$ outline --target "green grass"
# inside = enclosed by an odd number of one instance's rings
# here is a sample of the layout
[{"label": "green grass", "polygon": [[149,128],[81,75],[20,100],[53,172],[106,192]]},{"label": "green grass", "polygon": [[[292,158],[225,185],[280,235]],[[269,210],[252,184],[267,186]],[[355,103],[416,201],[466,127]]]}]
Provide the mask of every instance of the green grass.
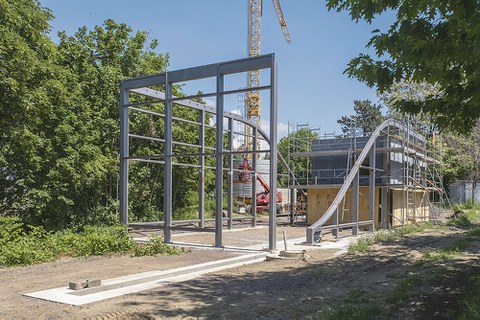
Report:
[{"label": "green grass", "polygon": [[379,305],[371,301],[371,299],[365,291],[359,290],[352,290],[342,302],[336,304],[329,310],[324,314],[323,313],[319,319],[334,320],[351,319],[354,320],[373,319],[380,315],[381,309]]},{"label": "green grass", "polygon": [[390,304],[396,304],[408,300],[417,286],[421,283],[421,278],[417,273],[413,272],[408,272],[403,275],[401,279],[394,289],[385,297],[385,301]]},{"label": "green grass", "polygon": [[19,218],[0,217],[0,266],[17,266],[52,261],[62,256],[86,257],[94,255],[117,254],[129,253],[134,256],[161,254],[178,254],[178,250],[163,243],[161,237],[154,237],[150,243],[145,245],[137,244],[127,233],[124,226],[88,226],[79,231],[66,230],[54,233],[48,232],[41,227],[22,224]]},{"label": "green grass", "polygon": [[473,276],[470,280],[471,285],[465,295],[459,299],[460,311],[456,318],[460,320],[480,319],[480,276],[476,275],[478,276]]},{"label": "green grass", "polygon": [[370,251],[370,246],[375,243],[374,238],[371,236],[360,237],[356,243],[350,245],[349,247],[349,251],[352,252],[364,253]]},{"label": "green grass", "polygon": [[421,224],[413,224],[404,226],[396,229],[390,230],[381,230],[376,232],[372,235],[365,236],[360,238],[356,243],[349,246],[349,251],[362,253],[370,251],[370,246],[376,243],[385,242],[389,242],[397,240],[409,234],[423,232],[428,229],[433,229],[438,228],[429,223],[423,223]]},{"label": "green grass", "polygon": [[454,212],[461,212],[469,210],[473,210],[480,211],[480,203],[478,202],[468,201],[464,203],[457,203],[452,205],[452,210],[454,210]]},{"label": "green grass", "polygon": [[460,214],[459,215],[458,217],[451,220],[447,223],[448,226],[461,227],[470,227],[475,224],[479,222],[480,218],[479,209],[475,209],[471,208],[472,209],[466,209],[459,211],[455,211]]}]

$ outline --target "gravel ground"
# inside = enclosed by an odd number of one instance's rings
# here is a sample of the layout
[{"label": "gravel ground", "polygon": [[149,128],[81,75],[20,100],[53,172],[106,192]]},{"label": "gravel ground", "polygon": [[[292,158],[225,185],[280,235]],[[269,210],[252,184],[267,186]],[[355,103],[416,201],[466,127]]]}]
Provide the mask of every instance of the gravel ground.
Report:
[{"label": "gravel ground", "polygon": [[[437,248],[444,247],[461,237],[464,231],[459,229],[435,230],[421,235],[410,236],[399,241],[373,246],[373,250],[366,254],[352,254],[336,255],[334,250],[311,250],[307,260],[274,260],[233,268],[210,274],[188,281],[77,307],[48,302],[22,296],[23,293],[65,285],[69,280],[93,277],[104,279],[128,274],[176,267],[231,257],[239,253],[220,250],[194,249],[180,256],[164,256],[133,258],[125,256],[97,257],[85,259],[63,259],[57,262],[10,269],[0,269],[0,319],[154,319],[177,318],[252,319],[290,319],[321,318],[354,290],[365,292],[371,301],[381,306],[384,318],[409,319],[443,318],[451,319],[459,307],[456,302],[468,286],[468,277],[480,271],[479,245],[475,242],[457,258],[443,264],[446,273],[439,273],[436,266],[427,265],[420,268],[414,266],[424,248]],[[399,277],[416,267],[420,278],[420,284],[405,301],[393,305],[384,303],[384,297],[398,285]],[[434,273],[441,275],[432,281]]]}]

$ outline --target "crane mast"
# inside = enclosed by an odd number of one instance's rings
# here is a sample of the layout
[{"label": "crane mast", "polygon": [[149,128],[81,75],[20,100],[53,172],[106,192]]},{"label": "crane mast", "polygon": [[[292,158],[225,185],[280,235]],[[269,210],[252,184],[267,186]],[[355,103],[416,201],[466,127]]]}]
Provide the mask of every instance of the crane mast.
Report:
[{"label": "crane mast", "polygon": [[[249,8],[248,17],[249,21],[248,26],[248,52],[250,57],[259,56],[260,52],[261,14],[262,16],[262,0],[249,0]],[[254,123],[258,127],[260,126],[261,114],[261,102],[260,91],[255,89],[260,86],[260,70],[253,70],[248,72],[247,88],[253,89],[248,92],[245,101],[247,119]],[[279,0],[272,0],[276,13],[286,41],[289,45],[291,43],[291,39],[283,13],[280,5]],[[246,138],[246,150],[251,152],[254,148],[252,134],[252,128],[247,125]],[[260,141],[257,140],[256,150],[260,150]],[[250,159],[253,154],[248,154]]]},{"label": "crane mast", "polygon": [[[249,0],[249,16],[248,31],[249,57],[260,56],[260,34],[261,28],[260,28],[262,9],[262,0]],[[258,127],[260,124],[260,94],[259,90],[252,90],[247,93],[246,104],[246,114],[248,119]],[[255,88],[260,86],[260,70],[253,70],[248,72],[247,88]],[[246,140],[246,150],[249,151],[253,150],[252,128],[247,125]],[[260,149],[260,141],[257,142],[256,150]],[[252,153],[247,156],[252,156]]]}]

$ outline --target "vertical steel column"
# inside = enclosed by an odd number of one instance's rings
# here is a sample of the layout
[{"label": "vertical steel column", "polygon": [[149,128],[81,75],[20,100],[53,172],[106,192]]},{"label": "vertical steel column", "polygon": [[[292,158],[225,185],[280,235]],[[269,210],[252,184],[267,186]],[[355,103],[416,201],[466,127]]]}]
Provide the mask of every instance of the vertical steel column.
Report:
[{"label": "vertical steel column", "polygon": [[119,192],[120,210],[120,223],[128,225],[128,169],[129,143],[128,138],[129,132],[129,117],[127,104],[129,99],[128,94],[128,90],[124,89],[121,84],[120,91],[120,188]]},{"label": "vertical steel column", "polygon": [[173,84],[168,81],[168,73],[166,74],[165,89],[164,118],[164,171],[164,199],[163,203],[164,211],[164,240],[167,244],[172,242],[171,237],[172,215],[173,205],[172,207],[173,182],[172,173],[173,169],[172,160],[173,146],[172,142],[173,138],[173,115],[172,92]]},{"label": "vertical steel column", "polygon": [[390,159],[391,151],[392,145],[391,147],[390,132],[390,126],[387,126],[386,131],[386,140],[384,148],[386,151],[383,160],[383,168],[384,172],[383,174],[384,178],[382,184],[385,186],[382,191],[382,228],[387,229],[389,228],[389,222],[388,224],[389,216],[389,210],[390,202],[389,191],[390,193],[389,187],[392,178],[391,173],[391,166]]},{"label": "vertical steel column", "polygon": [[[295,208],[296,204],[295,189],[290,186],[290,192],[289,211],[289,223],[292,227],[294,225],[295,221],[294,222],[295,216]],[[290,176],[291,172],[289,168],[288,172],[288,176],[290,180]]]},{"label": "vertical steel column", "polygon": [[205,156],[203,155],[205,152],[205,110],[201,110],[199,116],[199,121],[201,124],[199,128],[199,139],[200,151],[202,154],[199,158],[200,169],[199,174],[199,202],[198,211],[199,225],[198,225],[200,229],[204,228],[205,194]]},{"label": "vertical steel column", "polygon": [[224,76],[217,72],[216,99],[216,202],[215,225],[215,247],[223,247],[222,238],[223,216],[223,123],[224,101],[224,97],[223,93],[224,89]]},{"label": "vertical steel column", "polygon": [[256,173],[257,165],[257,154],[254,152],[257,151],[258,131],[256,127],[253,127],[251,131],[252,131],[253,136],[252,141],[252,151],[253,149],[252,158],[252,165],[253,171],[251,174],[251,186],[252,192],[251,203],[252,225],[254,227],[256,227],[257,221],[256,222],[257,216],[256,214],[257,210],[257,205],[256,201],[257,189]]},{"label": "vertical steel column", "polygon": [[228,206],[227,210],[228,212],[228,229],[232,229],[233,213],[233,154],[231,153],[233,150],[233,118],[228,118],[229,141],[228,142],[230,152],[228,156],[228,169],[229,169],[227,177],[227,188]]},{"label": "vertical steel column", "polygon": [[359,173],[357,170],[357,172],[352,183],[352,222],[353,222],[357,223],[352,227],[352,234],[355,236],[359,235],[358,234],[359,208]]},{"label": "vertical steel column", "polygon": [[381,213],[381,223],[382,229],[387,229],[388,227],[388,189],[387,187],[383,187],[382,190],[381,200],[382,204]]},{"label": "vertical steel column", "polygon": [[339,211],[338,206],[333,215],[333,225],[337,226],[336,227],[332,229],[332,234],[338,241],[339,237]]},{"label": "vertical steel column", "polygon": [[370,169],[369,174],[369,220],[373,220],[372,225],[369,226],[369,232],[373,232],[375,228],[375,214],[377,210],[375,203],[375,184],[376,152],[376,142],[374,142],[369,154],[369,165]]},{"label": "vertical steel column", "polygon": [[270,91],[270,203],[269,226],[269,250],[276,250],[276,220],[277,212],[276,214],[277,196],[277,124],[278,117],[277,112],[277,66],[272,54],[271,74],[270,81],[271,86]]}]

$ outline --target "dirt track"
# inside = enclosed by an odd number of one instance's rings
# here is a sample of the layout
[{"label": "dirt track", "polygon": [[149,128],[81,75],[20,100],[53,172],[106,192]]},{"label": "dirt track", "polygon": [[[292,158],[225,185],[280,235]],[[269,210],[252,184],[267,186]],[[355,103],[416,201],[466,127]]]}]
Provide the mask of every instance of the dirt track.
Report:
[{"label": "dirt track", "polygon": [[[474,241],[462,255],[442,265],[427,264],[417,268],[413,265],[424,249],[444,247],[460,237],[465,231],[458,229],[448,229],[407,237],[400,241],[374,246],[373,251],[367,254],[348,254],[337,257],[330,251],[317,250],[309,252],[311,257],[306,261],[298,260],[273,260],[226,270],[189,281],[91,304],[81,307],[75,307],[23,297],[22,293],[64,285],[70,280],[95,275],[101,279],[150,270],[198,263],[210,260],[231,257],[234,253],[216,250],[195,249],[181,256],[132,258],[128,257],[96,257],[88,259],[65,259],[57,262],[12,269],[0,269],[0,319],[78,319],[85,318],[112,319],[143,319],[196,317],[205,318],[248,319],[264,318],[281,319],[320,318],[353,291],[362,292],[382,309],[381,318],[424,319],[433,317],[451,319],[458,308],[457,298],[464,293],[470,275],[480,272],[479,243]],[[419,281],[407,299],[401,303],[387,304],[383,300],[411,270],[415,270]]]}]

